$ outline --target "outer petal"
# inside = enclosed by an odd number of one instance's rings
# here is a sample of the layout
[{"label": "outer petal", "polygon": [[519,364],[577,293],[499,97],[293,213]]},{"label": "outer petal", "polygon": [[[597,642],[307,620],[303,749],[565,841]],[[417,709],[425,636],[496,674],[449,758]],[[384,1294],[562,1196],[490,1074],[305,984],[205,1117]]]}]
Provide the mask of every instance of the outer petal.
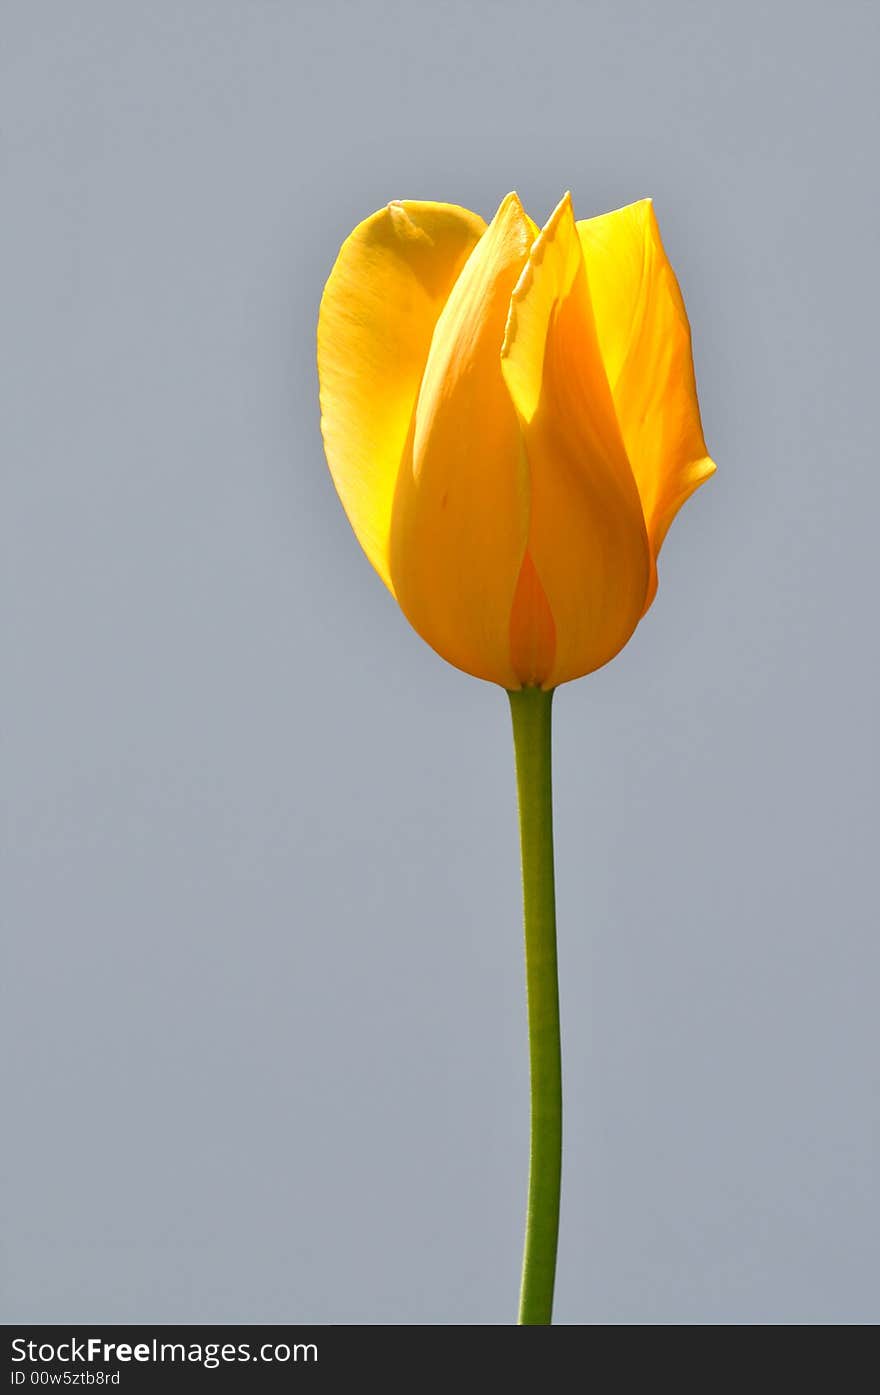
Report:
[{"label": "outer petal", "polygon": [[500,354],[511,293],[527,257],[533,231],[515,195],[509,195],[469,259],[438,319],[425,369],[409,443],[410,457],[400,473],[392,520],[391,575],[398,600],[413,626],[445,659],[472,674],[511,687],[519,686],[511,661],[509,631],[512,601],[525,549],[528,520],[528,481],[518,420],[502,378]]},{"label": "outer petal", "polygon": [[[578,224],[600,344],[626,448],[639,489],[655,560],[673,517],[692,492],[715,471],[703,438],[694,374],[689,323],[676,278],[664,250],[651,200],[646,200]],[[657,585],[654,575],[648,604]]]},{"label": "outer petal", "polygon": [[567,194],[532,247],[528,264],[514,292],[502,358],[503,373],[522,422],[530,473],[531,506],[528,551],[552,613],[556,643],[552,665],[541,681],[546,689],[589,672],[609,661],[628,640],[643,612],[650,570],[650,555],[640,499],[622,440],[597,339],[582,253],[570,201]]},{"label": "outer petal", "polygon": [[484,220],[467,210],[446,204],[409,201],[392,203],[360,224],[343,245],[323,293],[318,324],[318,366],[324,443],[331,474],[350,522],[366,554],[387,585],[391,587],[388,547],[394,490],[435,324],[465,261],[485,230]]}]

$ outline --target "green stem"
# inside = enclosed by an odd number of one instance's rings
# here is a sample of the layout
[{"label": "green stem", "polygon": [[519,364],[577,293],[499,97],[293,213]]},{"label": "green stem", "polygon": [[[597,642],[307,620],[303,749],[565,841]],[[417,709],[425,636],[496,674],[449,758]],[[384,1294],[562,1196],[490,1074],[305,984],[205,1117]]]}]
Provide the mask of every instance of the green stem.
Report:
[{"label": "green stem", "polygon": [[519,1316],[519,1324],[535,1325],[551,1323],[558,1233],[561,1174],[562,1119],[561,1060],[557,969],[551,771],[551,693],[531,687],[509,693],[514,735],[521,843],[530,1060],[531,1120],[528,1201]]}]

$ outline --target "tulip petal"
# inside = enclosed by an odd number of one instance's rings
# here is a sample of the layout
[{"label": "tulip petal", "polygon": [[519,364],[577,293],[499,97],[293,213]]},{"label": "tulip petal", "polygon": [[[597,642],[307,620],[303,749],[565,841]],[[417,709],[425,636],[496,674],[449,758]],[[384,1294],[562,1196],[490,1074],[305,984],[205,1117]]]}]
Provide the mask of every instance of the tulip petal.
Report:
[{"label": "tulip petal", "polygon": [[369,560],[392,591],[388,550],[394,492],[435,324],[464,263],[485,230],[484,220],[463,208],[439,203],[407,201],[392,203],[361,223],[344,243],[322,296],[318,327],[318,364],[323,436],[329,467],[348,518]]},{"label": "tulip petal", "polygon": [[499,358],[511,294],[531,246],[533,231],[516,196],[509,195],[463,269],[436,324],[419,395],[409,445],[409,457],[400,473],[392,517],[391,576],[399,603],[416,630],[448,661],[476,676],[510,687],[520,686],[511,662],[509,630],[512,602],[524,554],[528,522],[528,480],[518,420],[503,380]]},{"label": "tulip petal", "polygon": [[530,555],[527,550],[520,572],[512,606],[510,626],[510,643],[512,664],[520,684],[524,686],[541,685],[552,670],[556,651],[556,636],[555,625],[548,601]]},{"label": "tulip petal", "polygon": [[527,265],[513,294],[501,368],[522,423],[530,476],[530,516],[528,551],[553,617],[556,644],[552,664],[541,680],[546,689],[592,671],[610,660],[628,640],[643,612],[650,571],[650,554],[640,499],[622,440],[599,347],[581,249],[569,195],[565,196],[534,244]]},{"label": "tulip petal", "polygon": [[[678,284],[663,246],[652,202],[648,199],[578,224],[600,344],[627,453],[640,491],[654,561],[673,518],[684,502],[715,470],[704,440],[696,391],[689,323]],[[657,579],[654,572],[648,604],[653,597]]]}]

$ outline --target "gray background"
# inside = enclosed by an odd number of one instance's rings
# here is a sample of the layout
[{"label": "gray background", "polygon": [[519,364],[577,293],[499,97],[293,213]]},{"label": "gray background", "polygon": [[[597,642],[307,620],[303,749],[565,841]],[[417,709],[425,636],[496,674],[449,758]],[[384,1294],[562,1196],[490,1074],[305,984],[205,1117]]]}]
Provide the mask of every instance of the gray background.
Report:
[{"label": "gray background", "polygon": [[541,221],[568,186],[583,217],[651,193],[692,317],[706,436],[720,471],[672,527],[655,607],[621,657],[556,698],[556,803],[567,1126],[557,1318],[564,1323],[874,1322],[880,1317],[876,831],[877,245],[878,10],[875,4],[355,3],[8,1],[2,7],[3,600],[5,1117],[12,1122],[2,1150],[3,1316],[9,1320],[509,1322],[515,1311],[526,1171],[527,1071],[512,759],[504,694],[446,667],[410,630],[357,548],[331,486],[319,440],[313,337],[319,294],[341,239],[390,197],[445,198],[489,214],[512,186]]}]

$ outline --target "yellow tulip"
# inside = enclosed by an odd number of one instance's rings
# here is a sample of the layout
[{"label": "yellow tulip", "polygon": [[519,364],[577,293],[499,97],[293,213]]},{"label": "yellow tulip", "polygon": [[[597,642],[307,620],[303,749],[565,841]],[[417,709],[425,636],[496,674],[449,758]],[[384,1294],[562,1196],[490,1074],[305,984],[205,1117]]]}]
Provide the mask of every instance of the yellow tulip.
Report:
[{"label": "yellow tulip", "polygon": [[336,489],[364,551],[416,630],[450,663],[507,689],[512,717],[520,820],[531,1091],[529,1187],[519,1317],[525,1325],[551,1322],[558,1236],[562,1150],[562,1093],[551,785],[551,707],[555,687],[605,665],[625,645],[656,594],[658,553],[677,509],[714,470],[702,433],[686,311],[649,199],[579,223],[567,194],[540,231],[511,193],[489,224],[461,207],[425,202],[393,202],[360,224],[344,243],[324,291],[317,330],[323,440]]},{"label": "yellow tulip", "polygon": [[624,646],[655,596],[657,555],[671,521],[685,500],[714,470],[702,433],[686,312],[649,200],[577,223],[568,193],[540,232],[512,193],[487,226],[479,216],[457,206],[417,201],[393,202],[361,223],[344,243],[324,290],[317,329],[323,441],[336,489],[364,551],[416,630],[449,663],[512,690],[534,684],[549,689],[601,667]]}]

